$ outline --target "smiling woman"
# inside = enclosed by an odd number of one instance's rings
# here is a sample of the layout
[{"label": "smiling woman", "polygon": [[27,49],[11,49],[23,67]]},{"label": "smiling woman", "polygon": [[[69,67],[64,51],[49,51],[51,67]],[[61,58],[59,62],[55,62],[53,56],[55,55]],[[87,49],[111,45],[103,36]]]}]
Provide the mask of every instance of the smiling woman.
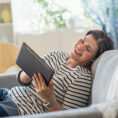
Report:
[{"label": "smiling woman", "polygon": [[[55,71],[51,81],[50,82],[49,86],[47,86],[43,77],[40,73],[34,73],[33,77],[31,79],[24,71],[20,70],[18,74],[17,78],[20,84],[25,86],[15,87],[8,91],[8,94],[7,94],[13,105],[10,105],[10,109],[14,108],[14,103],[16,105],[15,107],[15,111],[17,110],[20,112],[16,115],[24,115],[40,113],[47,112],[51,111],[64,110],[75,108],[83,107],[87,106],[89,100],[91,89],[92,84],[91,80],[92,78],[91,73],[89,69],[89,67],[91,67],[90,63],[91,63],[100,55],[105,51],[108,50],[114,49],[113,43],[111,39],[102,31],[96,30],[88,31],[84,38],[77,41],[73,50],[70,54],[68,54],[62,51],[54,51],[50,52],[41,58]],[[9,111],[6,107],[2,107],[0,103],[1,108],[7,111]],[[13,115],[13,113],[8,112],[9,115]],[[7,103],[7,101],[4,102]]]},{"label": "smiling woman", "polygon": [[107,36],[107,34],[102,31],[96,30],[92,30],[88,32],[87,33],[83,39],[78,40],[78,42],[76,43],[74,51],[72,52],[69,59],[68,58],[69,64],[73,67],[74,67],[78,65],[86,67],[90,69],[91,65],[95,59],[105,51],[108,50],[113,49],[114,47],[113,41]]},{"label": "smiling woman", "polygon": [[79,41],[76,43],[74,51],[72,52],[69,59],[73,60],[73,64],[72,62],[70,63],[74,66],[71,67],[74,67],[78,65],[82,66],[86,66],[86,65],[89,61],[94,60],[96,53],[98,49],[97,43],[93,37],[92,35],[87,35],[87,37],[86,35],[84,39],[77,40]]}]

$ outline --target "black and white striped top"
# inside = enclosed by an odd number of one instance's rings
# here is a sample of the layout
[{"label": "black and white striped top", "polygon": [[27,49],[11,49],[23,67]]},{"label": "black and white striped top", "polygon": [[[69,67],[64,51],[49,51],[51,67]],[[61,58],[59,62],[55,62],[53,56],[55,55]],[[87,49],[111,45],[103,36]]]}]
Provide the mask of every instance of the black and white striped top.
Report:
[{"label": "black and white striped top", "polygon": [[[55,74],[53,75],[54,87],[54,93],[58,101],[63,108],[64,109],[69,109],[74,108],[83,107],[87,105],[90,94],[91,88],[91,73],[88,69],[84,68],[81,66],[77,66],[74,68],[72,68],[66,65],[65,62],[66,59],[69,55],[64,52],[60,51],[53,51],[44,56],[43,58],[49,66],[55,70]],[[36,92],[35,89],[33,81],[32,82],[29,86],[25,86],[15,87],[10,90],[9,93],[17,105],[18,106],[20,115],[24,115],[40,113],[48,111],[47,110],[43,105],[44,102]]]}]

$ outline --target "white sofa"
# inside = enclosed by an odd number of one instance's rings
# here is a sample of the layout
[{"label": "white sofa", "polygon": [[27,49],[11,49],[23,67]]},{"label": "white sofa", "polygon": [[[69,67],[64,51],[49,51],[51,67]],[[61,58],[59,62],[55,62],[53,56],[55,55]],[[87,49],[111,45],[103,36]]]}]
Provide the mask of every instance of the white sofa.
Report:
[{"label": "white sofa", "polygon": [[[114,79],[113,77],[115,69],[118,68],[118,50],[112,50],[104,53],[101,57],[96,60],[92,66],[93,83],[91,97],[91,102],[90,106],[83,108],[74,109],[61,111],[55,112],[46,113],[38,114],[34,115],[24,116],[24,118],[117,118],[118,116],[118,100],[117,91],[113,94],[115,95],[114,99],[110,100],[107,99],[110,99],[106,97],[108,97],[109,90],[111,83]],[[0,87],[3,87],[10,88],[16,85],[18,85],[16,81],[16,73],[12,73],[14,74],[4,74],[0,75]],[[17,117],[15,118],[21,118],[19,117],[15,116]],[[116,89],[118,88],[116,85]],[[114,87],[114,85],[111,86]],[[118,77],[117,78],[118,80]]]}]

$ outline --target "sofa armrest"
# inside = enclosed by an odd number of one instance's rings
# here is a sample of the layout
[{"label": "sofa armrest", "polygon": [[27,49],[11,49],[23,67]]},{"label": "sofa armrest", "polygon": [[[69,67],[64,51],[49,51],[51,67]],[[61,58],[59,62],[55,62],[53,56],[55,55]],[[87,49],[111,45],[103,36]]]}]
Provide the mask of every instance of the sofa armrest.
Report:
[{"label": "sofa armrest", "polygon": [[16,74],[18,73],[6,73],[4,74],[0,74],[0,88],[8,88],[9,89],[13,87],[14,86],[18,85],[17,81],[16,80]]},{"label": "sofa armrest", "polygon": [[[81,108],[75,109],[65,110],[53,112],[49,112],[38,114],[24,116],[23,117],[24,118],[102,118],[102,115],[100,111],[99,110],[92,107],[87,107],[85,108]],[[15,118],[23,118],[21,117],[23,116],[15,116],[15,117],[12,118]],[[8,117],[11,118],[12,117]]]},{"label": "sofa armrest", "polygon": [[43,114],[33,115],[33,117],[31,118],[102,118],[102,114],[99,112],[100,111],[96,109],[91,107],[85,107],[87,108],[82,108],[67,110],[54,112],[42,113]]}]

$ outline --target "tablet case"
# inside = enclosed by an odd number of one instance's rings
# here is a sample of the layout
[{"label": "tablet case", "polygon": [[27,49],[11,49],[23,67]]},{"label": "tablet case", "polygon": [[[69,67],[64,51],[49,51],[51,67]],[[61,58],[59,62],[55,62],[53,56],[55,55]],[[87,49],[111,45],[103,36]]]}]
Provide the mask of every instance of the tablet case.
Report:
[{"label": "tablet case", "polygon": [[36,74],[41,73],[46,83],[46,85],[49,85],[50,80],[51,80],[54,73],[54,72],[46,63],[46,62],[37,55],[24,41],[22,44],[16,60],[16,64],[31,78],[32,78],[33,74],[36,73]]}]

